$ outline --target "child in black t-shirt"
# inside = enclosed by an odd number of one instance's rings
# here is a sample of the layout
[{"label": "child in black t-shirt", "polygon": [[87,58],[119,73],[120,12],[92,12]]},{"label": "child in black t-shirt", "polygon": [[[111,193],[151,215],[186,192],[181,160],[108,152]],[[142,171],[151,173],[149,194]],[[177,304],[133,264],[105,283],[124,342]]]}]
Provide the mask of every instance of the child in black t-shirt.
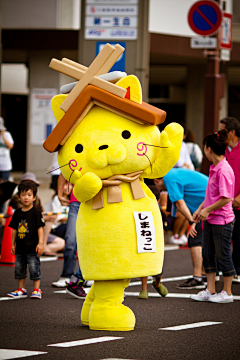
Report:
[{"label": "child in black t-shirt", "polygon": [[13,229],[12,234],[11,251],[12,255],[16,255],[15,262],[15,278],[18,279],[18,288],[16,291],[8,293],[7,295],[14,298],[27,298],[27,289],[25,289],[25,282],[27,265],[28,263],[30,274],[30,278],[34,283],[34,288],[32,292],[31,298],[41,299],[40,278],[41,280],[40,264],[39,255],[42,255],[43,251],[43,226],[45,225],[40,210],[33,206],[33,202],[35,201],[37,192],[37,186],[32,182],[25,181],[18,186],[18,194],[22,207],[16,210],[9,225]]}]

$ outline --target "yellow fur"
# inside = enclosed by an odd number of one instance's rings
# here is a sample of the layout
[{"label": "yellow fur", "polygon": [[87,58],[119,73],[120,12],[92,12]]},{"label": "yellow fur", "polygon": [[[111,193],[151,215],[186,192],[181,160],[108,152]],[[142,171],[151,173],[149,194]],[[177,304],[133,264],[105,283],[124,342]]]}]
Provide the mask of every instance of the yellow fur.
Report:
[{"label": "yellow fur", "polygon": [[[157,202],[153,194],[140,178],[140,182],[145,194],[144,198],[134,200],[129,183],[121,183],[123,202],[110,204],[107,199],[107,188],[103,189],[104,208],[97,210],[92,210],[93,197],[99,192],[102,186],[102,179],[106,179],[115,174],[126,174],[141,170],[143,171],[142,177],[155,178],[164,176],[174,165],[179,157],[183,133],[182,127],[176,123],[169,124],[161,134],[156,126],[141,125],[95,105],[77,127],[60,150],[58,156],[59,165],[65,178],[75,184],[73,193],[81,203],[76,226],[79,261],[83,275],[86,280],[95,280],[95,286],[89,294],[82,311],[82,323],[89,324],[91,329],[118,330],[126,331],[134,329],[135,319],[131,310],[121,305],[114,307],[117,302],[122,302],[124,285],[121,279],[159,274],[162,270],[164,247],[162,221]],[[133,211],[151,211],[154,219],[156,238],[156,253],[137,253],[137,240],[135,223],[133,215]],[[147,156],[140,156],[142,152],[139,143],[143,143],[156,146],[147,146]],[[132,135],[127,139],[123,138],[122,132],[128,130]],[[59,119],[62,115],[55,108],[54,112]],[[80,144],[84,147],[82,152],[76,152]],[[98,148],[103,145],[109,145],[104,151]],[[60,103],[60,101],[55,101],[54,106]],[[98,301],[93,301],[97,297]]]},{"label": "yellow fur", "polygon": [[129,87],[130,87],[130,100],[140,104],[142,103],[142,90],[141,85],[137,77],[133,75],[129,75],[129,76],[122,78],[115,84],[126,89]]}]

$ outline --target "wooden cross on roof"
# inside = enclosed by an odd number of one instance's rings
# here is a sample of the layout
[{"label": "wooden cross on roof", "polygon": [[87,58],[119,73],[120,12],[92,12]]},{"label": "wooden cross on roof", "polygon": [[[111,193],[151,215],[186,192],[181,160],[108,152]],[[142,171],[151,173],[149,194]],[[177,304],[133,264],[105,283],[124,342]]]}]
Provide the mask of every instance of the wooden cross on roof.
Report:
[{"label": "wooden cross on roof", "polygon": [[156,108],[146,103],[139,104],[125,98],[127,91],[126,89],[103,79],[98,76],[108,72],[125,49],[118,44],[112,46],[106,43],[101,51],[88,68],[71,60],[64,58],[60,61],[55,59],[51,60],[49,67],[71,77],[79,80],[61,105],[60,108],[66,113],[56,126],[46,140],[43,145],[46,150],[50,152],[57,151],[59,146],[64,144],[76,127],[88,113],[94,104],[105,108],[142,124],[155,125],[164,122],[166,115],[164,111]]}]

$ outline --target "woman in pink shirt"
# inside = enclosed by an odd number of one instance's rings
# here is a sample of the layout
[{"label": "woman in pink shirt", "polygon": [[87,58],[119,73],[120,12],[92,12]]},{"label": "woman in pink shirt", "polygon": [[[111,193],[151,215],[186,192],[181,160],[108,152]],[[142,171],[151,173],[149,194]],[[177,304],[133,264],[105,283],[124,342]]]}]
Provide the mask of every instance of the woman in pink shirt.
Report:
[{"label": "woman in pink shirt", "polygon": [[[226,146],[225,141],[227,137],[227,131],[224,129],[207,136],[204,140],[204,152],[209,161],[214,164],[210,166],[209,177],[204,201],[199,207],[193,215],[194,220],[204,220],[203,235],[203,265],[205,269],[207,277],[207,289],[190,298],[199,301],[207,301],[221,303],[233,302],[233,297],[231,290],[233,276],[236,274],[231,255],[231,237],[235,219],[232,207],[232,201],[234,198],[234,191],[235,181],[234,172],[224,156]],[[217,270],[223,271],[224,280],[224,286],[222,291],[217,295],[215,291],[215,278]]]}]

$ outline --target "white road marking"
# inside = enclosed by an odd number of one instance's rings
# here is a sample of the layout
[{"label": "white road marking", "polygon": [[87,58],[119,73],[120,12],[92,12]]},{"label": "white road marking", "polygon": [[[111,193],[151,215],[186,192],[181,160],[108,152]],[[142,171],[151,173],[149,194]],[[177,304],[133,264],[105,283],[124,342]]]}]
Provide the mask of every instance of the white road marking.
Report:
[{"label": "white road marking", "polygon": [[106,337],[95,338],[80,340],[67,342],[54,344],[49,345],[47,346],[60,347],[71,347],[76,346],[85,345],[102,342],[110,341],[115,340],[124,339],[124,337],[120,337],[104,336]]},{"label": "white road marking", "polygon": [[[16,300],[16,298],[6,297],[2,297],[1,296],[0,301],[11,300]],[[1,359],[1,358],[0,357],[0,359]]]},{"label": "white road marking", "polygon": [[[192,275],[189,275],[185,276],[176,277],[168,278],[164,278],[160,281],[162,282],[166,282],[175,281],[185,280],[188,279],[192,277]],[[134,281],[136,282],[131,282],[128,286],[128,287],[133,286],[137,286],[142,284],[141,281]],[[149,280],[148,279],[147,283],[150,284],[152,283],[152,280]],[[152,279],[152,277],[150,278]]]},{"label": "white road marking", "polygon": [[[173,298],[190,298],[191,295],[195,295],[197,294],[193,294],[189,293],[190,294],[182,293],[168,293],[166,297]],[[138,297],[139,296],[139,292],[124,292],[125,296],[134,296]],[[152,292],[148,292],[148,297],[161,297],[157,292],[151,293]],[[234,295],[233,294],[233,299],[236,300],[240,300],[240,296]]]},{"label": "white road marking", "polygon": [[160,328],[157,330],[171,330],[175,331],[179,330],[183,330],[187,329],[200,327],[213,325],[222,324],[222,322],[216,322],[204,321],[206,322],[201,322],[189,324],[177,326],[170,327],[164,328]]},{"label": "white road marking", "polygon": [[[192,294],[186,294],[178,293],[174,294],[172,293],[168,293],[166,297],[179,298],[190,298],[191,295],[194,295]],[[125,292],[125,295],[128,296],[137,296],[137,297],[139,296],[139,292]],[[149,293],[148,291],[148,297],[157,297],[161,298],[161,297],[157,292],[153,293]]]},{"label": "white road marking", "polygon": [[179,245],[170,245],[168,246],[164,246],[164,251],[179,250],[180,246],[179,248]]},{"label": "white road marking", "polygon": [[177,281],[186,280],[192,277],[192,275],[186,275],[188,276],[183,276],[175,277],[165,278],[161,279],[161,282],[166,282]]},{"label": "white road marking", "polygon": [[[53,292],[56,293],[62,294],[60,293],[64,294],[67,294],[66,289],[62,290],[58,290]],[[87,295],[90,290],[90,288],[84,288],[84,290],[86,293]]]},{"label": "white road marking", "polygon": [[47,352],[32,351],[20,350],[1,349],[0,349],[0,358],[1,360],[10,359],[14,359],[26,357],[37,355],[47,354]]},{"label": "white road marking", "polygon": [[40,257],[40,262],[47,262],[54,261],[58,260],[58,257]]}]

